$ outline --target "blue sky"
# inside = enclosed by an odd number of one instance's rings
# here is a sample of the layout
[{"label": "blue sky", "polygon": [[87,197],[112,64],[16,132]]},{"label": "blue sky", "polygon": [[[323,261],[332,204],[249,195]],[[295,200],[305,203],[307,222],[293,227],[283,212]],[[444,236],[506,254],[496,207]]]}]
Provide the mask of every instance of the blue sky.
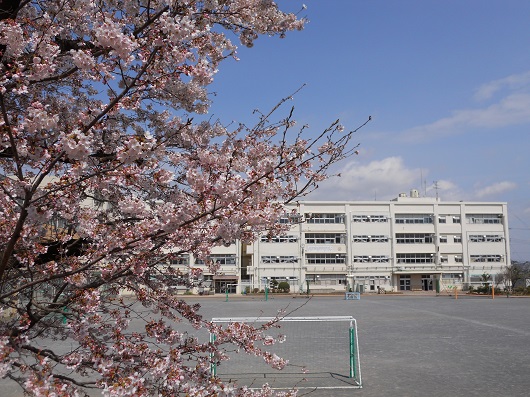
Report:
[{"label": "blue sky", "polygon": [[253,109],[269,110],[281,99],[306,84],[289,105],[295,106],[295,117],[300,125],[308,123],[314,135],[338,118],[347,129],[354,129],[372,115],[373,120],[355,136],[360,146],[360,154],[338,165],[337,170],[343,177],[329,180],[310,198],[323,199],[332,196],[338,200],[388,200],[416,188],[424,195],[435,197],[437,193],[441,200],[500,201],[508,203],[512,260],[530,260],[530,1],[428,0],[328,0],[283,1],[278,2],[285,10],[298,11],[304,2],[308,8],[300,13],[310,20],[303,32],[293,32],[284,39],[260,37],[252,49],[239,48],[239,62],[229,60],[222,64],[211,89],[216,93],[210,113],[227,123],[233,120],[251,123]]}]

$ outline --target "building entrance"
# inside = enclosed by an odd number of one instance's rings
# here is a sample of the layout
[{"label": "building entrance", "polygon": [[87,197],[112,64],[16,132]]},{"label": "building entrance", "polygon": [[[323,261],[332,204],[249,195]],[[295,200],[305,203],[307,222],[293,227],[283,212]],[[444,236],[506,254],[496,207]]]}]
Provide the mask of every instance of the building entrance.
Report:
[{"label": "building entrance", "polygon": [[214,289],[215,293],[236,293],[238,282],[237,277],[229,275],[217,275],[213,277],[214,285]]},{"label": "building entrance", "polygon": [[410,291],[411,289],[411,276],[409,275],[401,275],[400,278],[400,290],[403,291]]},{"label": "building entrance", "polygon": [[215,284],[215,293],[232,293],[230,294],[236,293],[236,290],[237,284],[233,284],[232,282],[228,281],[217,281],[216,279]]},{"label": "building entrance", "polygon": [[425,291],[432,291],[433,289],[433,280],[430,275],[422,275],[422,290]]}]

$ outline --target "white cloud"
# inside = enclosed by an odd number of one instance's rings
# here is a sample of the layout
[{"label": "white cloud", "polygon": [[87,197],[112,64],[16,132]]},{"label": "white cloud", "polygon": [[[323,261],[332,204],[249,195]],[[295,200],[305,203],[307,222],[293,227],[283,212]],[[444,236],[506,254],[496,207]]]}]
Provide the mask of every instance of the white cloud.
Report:
[{"label": "white cloud", "polygon": [[382,160],[373,161],[365,165],[363,165],[356,161],[352,161],[348,163],[340,170],[341,178],[332,178],[321,184],[320,188],[309,197],[310,199],[335,200],[372,200],[376,198],[379,200],[388,200],[397,197],[400,192],[407,192],[412,188],[416,188],[420,185],[421,169],[408,169],[403,162],[402,157],[389,157]]},{"label": "white cloud", "polygon": [[497,128],[526,123],[530,123],[530,94],[522,93],[508,95],[498,102],[487,107],[476,109],[467,109],[454,111],[452,115],[429,124],[415,127],[404,132],[403,137],[407,140],[412,140],[416,141],[420,139],[439,138],[444,136],[457,134],[469,129],[484,128],[482,129]]},{"label": "white cloud", "polygon": [[502,91],[504,95],[500,96],[486,106],[455,110],[448,116],[428,124],[417,126],[405,131],[402,136],[406,140],[423,140],[459,134],[471,130],[497,128],[530,123],[530,71],[511,75],[504,78],[485,83],[476,90],[474,98],[480,101],[489,100]]},{"label": "white cloud", "polygon": [[476,192],[476,197],[481,198],[488,196],[499,194],[515,189],[518,185],[516,183],[508,181],[502,181],[504,182],[499,182],[486,187],[482,188]]},{"label": "white cloud", "polygon": [[495,94],[502,89],[507,88],[512,90],[521,88],[529,84],[530,84],[530,71],[528,71],[523,73],[511,75],[504,78],[492,81],[488,83],[484,84],[478,88],[474,96],[476,100],[486,100],[491,98]]}]

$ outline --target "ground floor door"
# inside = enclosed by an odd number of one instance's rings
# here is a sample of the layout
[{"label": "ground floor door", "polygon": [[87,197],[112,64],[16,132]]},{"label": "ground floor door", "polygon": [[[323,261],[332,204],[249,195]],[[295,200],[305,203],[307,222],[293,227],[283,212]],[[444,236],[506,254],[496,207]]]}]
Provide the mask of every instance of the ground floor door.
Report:
[{"label": "ground floor door", "polygon": [[400,275],[400,286],[399,284],[400,291],[410,291],[411,289],[411,276],[409,275]]},{"label": "ground floor door", "polygon": [[433,280],[430,275],[422,275],[422,290],[425,291],[432,291],[433,289]]},{"label": "ground floor door", "polygon": [[215,293],[236,293],[236,286],[237,288],[236,280],[215,280],[214,289],[215,287]]}]

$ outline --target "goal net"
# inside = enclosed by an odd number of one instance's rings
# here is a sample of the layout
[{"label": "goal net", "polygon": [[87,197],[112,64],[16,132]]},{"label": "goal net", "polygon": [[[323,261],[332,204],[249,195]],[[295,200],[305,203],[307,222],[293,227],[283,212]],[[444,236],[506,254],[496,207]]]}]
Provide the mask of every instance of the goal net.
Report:
[{"label": "goal net", "polygon": [[[288,317],[280,319],[276,327],[266,330],[264,334],[276,338],[280,336],[285,337],[285,342],[263,347],[262,349],[289,361],[282,370],[275,369],[266,363],[263,358],[247,354],[245,352],[227,351],[230,359],[217,366],[213,365],[211,369],[213,375],[227,381],[235,381],[240,385],[259,388],[265,383],[275,389],[329,389],[362,388],[356,320],[350,316],[325,316],[323,317]],[[242,318],[212,318],[213,323],[247,323],[257,327],[275,319],[271,317]],[[214,334],[209,337],[214,341]]]}]

